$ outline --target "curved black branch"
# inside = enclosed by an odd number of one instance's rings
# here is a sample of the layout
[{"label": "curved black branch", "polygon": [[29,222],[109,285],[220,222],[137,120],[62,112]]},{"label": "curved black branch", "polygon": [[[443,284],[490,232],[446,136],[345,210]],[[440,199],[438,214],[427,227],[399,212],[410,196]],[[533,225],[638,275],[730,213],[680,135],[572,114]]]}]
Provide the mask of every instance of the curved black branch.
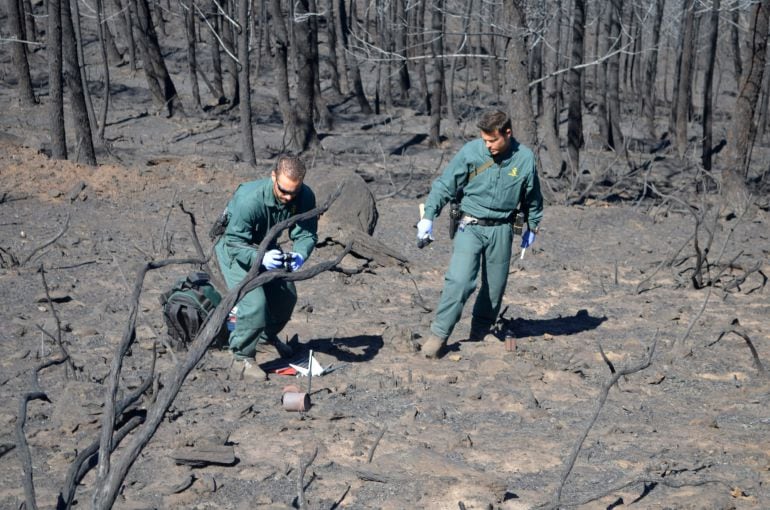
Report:
[{"label": "curved black branch", "polygon": [[575,444],[571,453],[565,463],[565,467],[551,504],[553,508],[559,508],[561,505],[561,496],[563,488],[573,468],[578,455],[587,436],[597,419],[608,397],[610,389],[617,383],[620,378],[640,371],[645,369],[651,365],[652,359],[657,343],[658,332],[656,331],[652,344],[648,350],[646,358],[637,365],[623,369],[614,373],[612,377],[604,384],[600,392],[597,405],[593,415]]},{"label": "curved black branch", "polygon": [[[133,303],[129,323],[121,343],[114,357],[110,375],[110,387],[106,397],[99,456],[99,472],[92,500],[93,508],[106,510],[111,508],[124,479],[133,463],[154,434],[168,409],[173,402],[187,376],[199,362],[216,336],[226,316],[235,304],[246,292],[275,279],[296,281],[308,279],[338,264],[351,248],[353,243],[349,243],[334,261],[324,262],[298,272],[270,271],[259,274],[259,265],[255,264],[239,285],[229,291],[212,313],[190,346],[186,358],[177,364],[170,376],[170,382],[158,394],[155,402],[148,412],[145,422],[137,434],[133,436],[127,445],[121,458],[111,467],[109,455],[114,427],[114,404],[122,359],[132,340],[138,305],[138,299],[146,272],[157,267],[159,263],[149,263],[138,274],[132,298]],[[340,186],[325,204],[310,211],[294,216],[276,224],[268,231],[258,248],[256,260],[260,260],[265,250],[281,231],[299,222],[319,215],[326,211],[341,192]],[[164,265],[171,263],[165,260]]]},{"label": "curved black branch", "polygon": [[38,376],[39,372],[51,366],[61,364],[68,360],[66,357],[62,357],[45,361],[38,365],[31,374],[31,378],[30,385],[32,389],[20,397],[18,416],[16,424],[17,452],[22,468],[22,477],[25,494],[25,505],[28,510],[35,510],[37,509],[33,478],[32,461],[30,452],[24,429],[26,423],[27,413],[27,403],[33,400],[42,400],[49,401],[47,395],[40,389],[39,385]]},{"label": "curved black branch", "polygon": [[40,251],[54,243],[65,233],[68,228],[71,214],[71,211],[68,211],[66,219],[64,224],[61,230],[52,238],[41,245],[32,250],[20,263],[21,266],[23,266],[30,261],[32,257]]},{"label": "curved black branch", "polygon": [[318,453],[318,447],[316,446],[313,452],[306,460],[301,457],[298,462],[299,468],[297,483],[298,499],[298,506],[300,510],[307,510],[307,505],[304,492],[304,479],[307,468],[313,463]]},{"label": "curved black branch", "polygon": [[112,450],[112,440],[116,418],[115,407],[123,358],[135,339],[135,331],[137,318],[139,310],[139,301],[145,277],[148,271],[176,264],[202,264],[200,259],[168,259],[160,261],[150,261],[138,270],[134,287],[131,297],[131,307],[129,313],[129,319],[118,347],[115,352],[110,368],[110,373],[106,389],[100,438],[99,459],[99,469],[97,475],[97,488],[103,483],[110,469],[110,458],[109,454]]},{"label": "curved black branch", "polygon": [[[41,274],[42,281],[44,288],[47,301],[50,309],[55,321],[57,329],[57,333],[55,339],[56,343],[59,348],[61,356],[68,361],[68,364],[73,373],[73,377],[75,377],[77,368],[69,353],[62,343],[62,330],[60,318],[50,295],[50,290],[46,280],[45,274],[46,274],[43,263],[41,264],[39,270]],[[44,328],[40,327],[41,331]]]}]

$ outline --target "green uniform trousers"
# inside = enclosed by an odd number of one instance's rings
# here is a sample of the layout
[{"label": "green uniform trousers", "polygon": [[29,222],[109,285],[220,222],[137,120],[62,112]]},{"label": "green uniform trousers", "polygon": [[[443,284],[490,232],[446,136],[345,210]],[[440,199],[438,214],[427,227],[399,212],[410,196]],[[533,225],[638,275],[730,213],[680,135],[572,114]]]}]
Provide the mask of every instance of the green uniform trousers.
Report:
[{"label": "green uniform trousers", "polygon": [[[236,325],[229,337],[229,347],[236,358],[250,358],[255,356],[257,344],[262,343],[273,342],[291,318],[297,299],[296,289],[294,283],[281,280],[275,280],[246,294],[237,304]],[[245,278],[247,271],[235,259],[230,266],[226,262],[219,260],[220,266],[227,285],[231,289],[240,283]]]},{"label": "green uniform trousers", "polygon": [[481,285],[473,308],[472,328],[490,328],[497,318],[506,286],[511,256],[513,232],[509,224],[493,226],[466,225],[463,232],[458,230],[455,236],[452,256],[449,267],[445,275],[445,281],[435,318],[431,325],[431,331],[443,340],[450,336],[456,324],[460,319],[464,305],[476,288],[476,280],[481,268]]}]

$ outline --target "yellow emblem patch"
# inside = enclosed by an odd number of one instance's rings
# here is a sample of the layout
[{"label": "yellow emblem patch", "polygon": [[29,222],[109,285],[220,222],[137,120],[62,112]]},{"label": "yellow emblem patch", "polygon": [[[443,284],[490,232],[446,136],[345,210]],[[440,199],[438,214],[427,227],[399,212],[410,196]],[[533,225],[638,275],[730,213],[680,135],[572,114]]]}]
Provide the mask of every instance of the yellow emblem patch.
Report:
[{"label": "yellow emblem patch", "polygon": [[513,167],[511,171],[508,175],[512,177],[516,177],[518,172],[518,171],[517,167]]}]

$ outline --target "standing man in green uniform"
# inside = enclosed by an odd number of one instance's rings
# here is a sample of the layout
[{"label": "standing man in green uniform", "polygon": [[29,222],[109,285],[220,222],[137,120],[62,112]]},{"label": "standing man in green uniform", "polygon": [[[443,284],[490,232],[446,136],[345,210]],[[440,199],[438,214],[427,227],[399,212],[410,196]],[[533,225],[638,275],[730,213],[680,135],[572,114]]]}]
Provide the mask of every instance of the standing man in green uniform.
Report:
[{"label": "standing man in green uniform", "polygon": [[[215,246],[216,256],[229,289],[240,283],[255,263],[261,264],[263,271],[283,269],[285,261],[293,272],[298,270],[314,249],[317,239],[317,217],[297,223],[288,234],[292,242],[292,251],[284,256],[275,241],[267,248],[262,260],[255,260],[258,246],[273,225],[290,217],[316,208],[315,197],[311,189],[303,183],[306,170],[301,160],[295,157],[281,156],[270,177],[240,184],[226,208],[227,225],[224,233]],[[291,354],[277,336],[290,319],[297,300],[296,289],[292,282],[278,279],[248,293],[237,303],[236,324],[229,337],[229,346],[245,377],[264,380],[266,375],[255,361],[256,352],[264,352],[267,344],[275,346],[281,355]]]},{"label": "standing man in green uniform", "polygon": [[429,338],[421,348],[425,356],[432,359],[439,356],[461,315],[464,304],[476,288],[476,279],[481,268],[481,284],[472,313],[471,340],[479,340],[484,338],[496,321],[506,286],[512,249],[514,212],[517,208],[525,214],[528,229],[522,234],[521,248],[527,248],[534,242],[543,213],[543,202],[533,152],[513,138],[510,118],[504,112],[493,110],[483,114],[478,124],[481,131],[481,137],[464,145],[433,184],[425,204],[424,215],[418,224],[418,241],[432,240],[432,223],[444,206],[462,189],[461,217],[454,241],[453,252]]}]

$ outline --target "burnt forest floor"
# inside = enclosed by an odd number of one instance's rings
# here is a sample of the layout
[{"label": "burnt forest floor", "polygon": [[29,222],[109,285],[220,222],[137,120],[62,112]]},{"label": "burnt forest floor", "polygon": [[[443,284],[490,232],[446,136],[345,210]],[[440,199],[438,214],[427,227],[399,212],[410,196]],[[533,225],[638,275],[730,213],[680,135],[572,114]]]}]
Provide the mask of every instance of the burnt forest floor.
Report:
[{"label": "burnt forest floor", "polygon": [[[319,449],[303,480],[309,508],[514,508],[530,508],[550,501],[562,481],[565,463],[597,412],[603,388],[614,373],[642,363],[655,343],[649,367],[618,379],[590,429],[562,491],[562,504],[593,508],[766,508],[770,502],[770,394],[746,341],[735,332],[720,336],[737,319],[765,366],[770,362],[767,285],[770,225],[767,209],[753,208],[745,216],[709,214],[699,232],[702,245],[713,230],[707,278],[717,278],[717,285],[695,291],[692,284],[694,218],[682,205],[629,191],[567,207],[552,193],[539,238],[523,260],[513,259],[503,308],[518,337],[518,352],[506,352],[501,342],[466,342],[472,298],[442,360],[426,360],[414,349],[428,330],[450,255],[445,214],[436,222],[437,241],[421,251],[414,245],[417,208],[432,180],[464,140],[455,136],[435,150],[421,140],[428,120],[405,108],[367,119],[342,102],[334,109],[336,126],[322,134],[322,149],[304,155],[311,174],[342,178],[354,172],[364,177],[378,200],[379,219],[373,236],[409,259],[407,265],[364,264],[364,272],[350,276],[330,271],[298,284],[299,303],[284,333],[303,354],[312,349],[321,363],[336,370],[313,381],[311,410],[293,414],[282,409],[281,396],[291,377],[273,375],[264,383],[246,382],[233,375],[229,353],[211,349],[188,378],[154,437],[130,470],[114,508],[287,508],[297,504],[299,460]],[[41,265],[76,373],[63,364],[42,370],[38,377],[48,399],[29,402],[25,431],[30,448],[38,504],[50,509],[76,454],[97,439],[110,363],[127,321],[136,271],[151,259],[195,257],[189,221],[177,203],[195,215],[206,251],[208,228],[239,182],[269,175],[283,137],[273,97],[255,94],[257,169],[237,161],[238,125],[234,112],[219,111],[177,119],[157,117],[138,77],[123,76],[125,85],[111,110],[111,152],[101,152],[97,169],[46,158],[46,107],[24,110],[11,106],[4,113],[0,154],[0,508],[18,508],[24,497],[16,432],[19,398],[28,391],[34,366],[56,355],[59,349],[41,329],[56,335],[58,325],[45,296]],[[157,297],[190,268],[173,266],[148,273],[141,297],[135,343],[123,362],[121,388],[128,393],[149,377],[154,348],[165,333]],[[675,158],[663,156],[643,177],[673,194],[687,178]],[[212,445],[233,447],[235,462],[192,467],[175,461],[180,453]],[[178,354],[159,346],[156,370],[163,386]],[[95,474],[92,469],[77,488],[77,507],[89,507]],[[334,244],[318,247],[308,263],[332,259],[341,247]],[[64,229],[64,234],[52,245],[36,250]],[[2,89],[9,105],[11,88]],[[151,403],[144,399],[135,414]]]}]

